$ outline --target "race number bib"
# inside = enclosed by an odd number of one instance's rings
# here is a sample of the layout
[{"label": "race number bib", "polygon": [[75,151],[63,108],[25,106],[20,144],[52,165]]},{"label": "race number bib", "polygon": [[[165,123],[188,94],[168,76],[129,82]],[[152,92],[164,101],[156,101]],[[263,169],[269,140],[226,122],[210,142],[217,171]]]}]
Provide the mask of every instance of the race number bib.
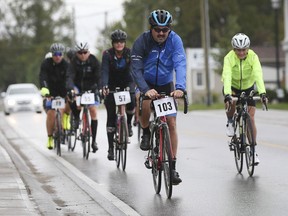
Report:
[{"label": "race number bib", "polygon": [[174,101],[175,100],[171,97],[167,97],[162,99],[154,100],[153,102],[157,118],[158,117],[163,116],[171,114],[175,114],[177,112],[176,109]]},{"label": "race number bib", "polygon": [[63,109],[65,106],[65,100],[62,98],[56,98],[58,99],[53,99],[52,102],[51,106],[53,110],[54,109]]},{"label": "race number bib", "polygon": [[129,91],[120,91],[122,92],[117,92],[112,95],[114,95],[115,103],[116,105],[120,105],[127,104],[131,102],[130,94]]},{"label": "race number bib", "polygon": [[84,93],[83,95],[82,93],[81,100],[81,104],[86,105],[94,104],[95,102],[95,100],[94,93]]}]

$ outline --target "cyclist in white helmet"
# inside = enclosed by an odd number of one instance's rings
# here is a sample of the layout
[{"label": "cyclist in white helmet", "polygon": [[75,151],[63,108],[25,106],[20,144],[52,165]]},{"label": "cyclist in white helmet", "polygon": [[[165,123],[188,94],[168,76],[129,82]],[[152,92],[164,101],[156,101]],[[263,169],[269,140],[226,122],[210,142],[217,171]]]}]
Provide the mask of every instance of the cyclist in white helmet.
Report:
[{"label": "cyclist in white helmet", "polygon": [[[233,49],[224,57],[224,61],[222,75],[222,81],[224,85],[223,89],[224,99],[224,104],[231,104],[231,109],[226,113],[228,121],[226,126],[227,128],[226,134],[231,138],[234,134],[234,127],[232,118],[235,111],[235,103],[232,102],[232,96],[240,95],[243,91],[248,95],[252,89],[253,91],[256,83],[258,93],[260,94],[262,103],[267,103],[266,92],[263,77],[262,68],[257,54],[253,50],[249,49],[250,45],[250,40],[248,36],[242,33],[238,33],[232,38],[231,42]],[[256,128],[254,116],[255,114],[255,101],[248,101],[248,110],[251,118],[254,134],[253,134],[255,142],[256,140]],[[257,154],[255,152],[255,165],[258,165],[260,161]]]},{"label": "cyclist in white helmet", "polygon": [[[89,50],[89,46],[87,42],[78,42],[75,47],[75,56],[71,59],[68,71],[69,71],[69,77],[67,81],[67,89],[72,92],[81,93],[85,91],[91,90],[94,92],[96,101],[94,105],[89,105],[89,110],[91,118],[92,142],[91,146],[94,154],[98,149],[96,141],[97,128],[98,126],[97,110],[96,106],[98,106],[100,102],[99,99],[99,94],[100,74],[100,63],[96,57],[92,54],[91,54]],[[79,125],[79,115],[81,111],[81,107],[76,107],[76,100],[71,104],[70,104],[72,112],[75,117],[76,123],[72,126],[77,128]]]}]

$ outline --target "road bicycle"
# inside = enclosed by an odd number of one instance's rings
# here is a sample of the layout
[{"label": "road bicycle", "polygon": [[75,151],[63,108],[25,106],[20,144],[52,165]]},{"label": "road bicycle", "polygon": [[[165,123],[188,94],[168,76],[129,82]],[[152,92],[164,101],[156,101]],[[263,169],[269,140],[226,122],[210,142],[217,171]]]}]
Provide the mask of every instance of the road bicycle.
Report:
[{"label": "road bicycle", "polygon": [[61,113],[60,109],[64,109],[65,105],[65,99],[59,96],[55,96],[57,97],[51,98],[51,105],[52,109],[54,109],[56,113],[55,116],[55,121],[53,134],[54,144],[54,148],[56,149],[57,155],[61,156],[61,142],[63,138],[62,120]]},{"label": "road bicycle", "polygon": [[[81,117],[80,119],[81,123],[78,130],[76,129],[73,130],[73,139],[72,146],[71,150],[74,151],[76,144],[77,140],[81,140],[83,154],[83,158],[86,158],[88,161],[90,151],[91,137],[91,133],[90,118],[88,106],[94,104],[95,102],[95,94],[90,91],[86,91],[84,92],[76,95],[76,102],[77,106],[81,105],[83,107],[81,113]],[[71,121],[75,121],[74,115]],[[76,123],[72,122],[73,126],[74,125]]]},{"label": "road bicycle", "polygon": [[[243,168],[244,154],[246,161],[246,165],[249,176],[253,176],[255,167],[255,147],[256,143],[254,139],[251,118],[248,112],[248,101],[251,100],[258,101],[262,99],[258,96],[254,96],[255,94],[253,90],[252,90],[249,95],[246,95],[245,92],[242,92],[239,97],[232,97],[232,101],[236,102],[236,110],[233,116],[234,134],[229,144],[230,151],[233,151],[234,153],[235,162],[238,173],[242,172]],[[263,110],[267,110],[267,104],[263,102]],[[232,108],[230,106],[228,109]]]},{"label": "road bicycle", "polygon": [[115,87],[115,91],[110,91],[111,94],[113,94],[116,106],[117,106],[117,115],[116,126],[116,130],[114,134],[114,147],[115,159],[117,168],[119,168],[121,162],[122,166],[122,168],[123,172],[126,168],[127,154],[127,145],[129,141],[128,130],[127,120],[126,113],[126,104],[130,104],[131,100],[129,89],[128,87],[121,91],[119,87]]},{"label": "road bicycle", "polygon": [[[174,157],[172,150],[172,145],[171,143],[169,129],[166,116],[177,112],[174,98],[167,95],[161,93],[157,98],[152,101],[151,106],[152,110],[154,114],[154,119],[150,125],[151,132],[150,141],[150,147],[145,163],[146,168],[152,169],[153,184],[156,194],[159,194],[161,190],[162,176],[162,171],[163,173],[166,195],[170,199],[172,195],[172,186],[173,188],[172,179],[172,161]],[[185,91],[184,97],[184,113],[187,114],[188,104],[188,99]],[[140,115],[142,111],[142,100],[151,100],[151,99],[147,97],[142,95],[140,99]]]}]

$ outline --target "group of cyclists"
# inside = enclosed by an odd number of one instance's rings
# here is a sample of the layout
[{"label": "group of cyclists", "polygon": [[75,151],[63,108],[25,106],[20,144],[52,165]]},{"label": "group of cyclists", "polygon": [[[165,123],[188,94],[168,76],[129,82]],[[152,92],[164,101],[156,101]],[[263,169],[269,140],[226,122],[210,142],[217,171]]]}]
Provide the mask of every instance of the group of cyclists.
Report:
[{"label": "group of cyclists", "polygon": [[[98,124],[97,107],[99,103],[99,91],[104,99],[104,103],[107,113],[106,129],[108,142],[108,160],[114,160],[113,136],[116,129],[116,108],[114,98],[109,92],[114,92],[117,86],[122,90],[128,86],[130,90],[131,103],[127,105],[126,110],[129,137],[133,135],[131,122],[135,112],[136,102],[135,92],[139,92],[151,99],[143,101],[141,117],[137,115],[135,119],[139,119],[143,132],[140,148],[144,151],[150,150],[150,133],[149,124],[151,100],[156,98],[161,91],[177,99],[182,97],[186,91],[186,57],[182,40],[179,35],[172,30],[172,16],[167,10],[153,10],[148,18],[150,29],[141,34],[135,41],[131,49],[126,46],[127,33],[119,29],[111,32],[111,39],[112,47],[103,52],[101,63],[94,55],[90,53],[88,43],[84,42],[77,43],[74,49],[70,49],[66,54],[68,58],[64,58],[65,48],[62,43],[53,43],[50,48],[51,56],[46,56],[42,63],[39,76],[41,93],[44,98],[44,105],[47,115],[46,125],[48,138],[47,145],[48,150],[53,148],[53,131],[55,111],[51,107],[50,97],[60,96],[67,99],[66,105],[62,112],[64,129],[77,128],[79,124],[79,116],[81,108],[73,98],[78,94],[85,91],[92,91],[95,95],[95,104],[89,105],[91,119],[92,141],[91,146],[94,153],[99,149],[96,141]],[[243,90],[249,90],[254,87],[255,81],[263,101],[267,101],[260,62],[256,54],[249,49],[250,41],[246,35],[240,33],[233,37],[232,42],[233,50],[225,57],[222,78],[224,84],[223,93],[225,98],[224,102],[233,104],[231,96]],[[173,155],[172,171],[172,181],[175,186],[183,181],[176,169],[176,164],[178,144],[178,139],[176,127],[176,113],[167,116]],[[231,114],[232,110],[227,115],[228,119],[227,128],[232,134]],[[255,105],[251,102],[249,111],[254,122]],[[70,125],[70,112],[76,117],[75,125]]]}]

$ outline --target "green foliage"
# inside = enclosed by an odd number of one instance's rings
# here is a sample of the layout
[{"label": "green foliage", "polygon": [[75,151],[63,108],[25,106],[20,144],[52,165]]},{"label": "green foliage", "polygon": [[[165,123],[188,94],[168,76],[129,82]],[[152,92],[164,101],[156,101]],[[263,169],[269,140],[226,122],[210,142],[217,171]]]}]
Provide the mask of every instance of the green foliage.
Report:
[{"label": "green foliage", "polygon": [[49,50],[50,45],[55,41],[59,41],[65,44],[71,44],[71,23],[70,15],[65,12],[65,8],[62,0],[51,0],[47,1],[41,0],[17,1],[7,0],[6,3],[2,3],[2,7],[5,11],[5,13],[0,14],[0,23],[2,27],[0,31],[0,48],[3,52],[0,52],[0,58],[2,63],[0,66],[0,88],[5,89],[10,83],[31,82],[38,84],[38,76],[40,68],[40,65],[45,55]]}]

